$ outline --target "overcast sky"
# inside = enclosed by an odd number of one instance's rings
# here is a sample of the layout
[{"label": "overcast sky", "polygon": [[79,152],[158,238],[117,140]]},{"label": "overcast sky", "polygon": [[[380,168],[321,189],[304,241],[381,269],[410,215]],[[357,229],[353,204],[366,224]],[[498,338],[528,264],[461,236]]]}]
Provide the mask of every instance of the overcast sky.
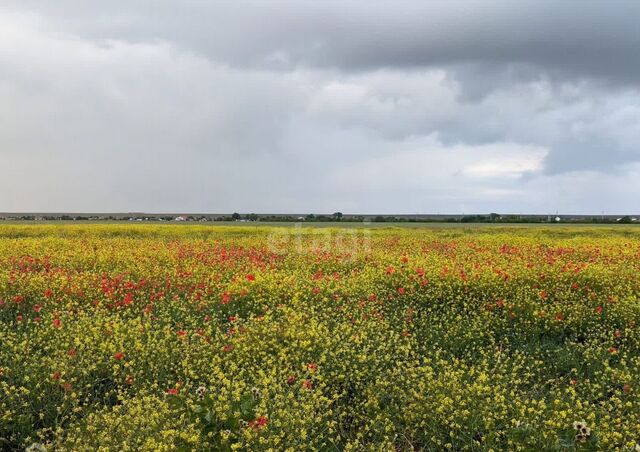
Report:
[{"label": "overcast sky", "polygon": [[416,1],[169,1],[1,0],[0,13],[0,211],[292,212],[415,213],[527,212],[532,213],[640,213],[640,2],[516,1],[484,2]]}]

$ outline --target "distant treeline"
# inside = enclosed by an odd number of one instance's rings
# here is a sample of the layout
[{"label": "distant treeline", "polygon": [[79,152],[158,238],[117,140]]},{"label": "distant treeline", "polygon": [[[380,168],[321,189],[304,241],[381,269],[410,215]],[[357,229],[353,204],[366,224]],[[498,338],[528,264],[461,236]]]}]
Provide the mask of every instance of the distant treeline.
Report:
[{"label": "distant treeline", "polygon": [[337,212],[331,215],[325,214],[309,214],[304,216],[288,215],[268,215],[251,213],[247,214],[234,213],[230,215],[141,215],[135,214],[131,216],[123,215],[75,215],[71,214],[49,215],[19,215],[19,214],[0,216],[0,220],[17,221],[137,221],[160,222],[166,221],[179,222],[336,222],[363,223],[369,222],[384,223],[415,223],[428,222],[451,223],[569,223],[576,224],[580,223],[595,224],[640,224],[638,218],[627,216],[618,217],[606,216],[573,216],[543,215],[503,215],[495,213],[484,215],[432,216],[348,215]]}]

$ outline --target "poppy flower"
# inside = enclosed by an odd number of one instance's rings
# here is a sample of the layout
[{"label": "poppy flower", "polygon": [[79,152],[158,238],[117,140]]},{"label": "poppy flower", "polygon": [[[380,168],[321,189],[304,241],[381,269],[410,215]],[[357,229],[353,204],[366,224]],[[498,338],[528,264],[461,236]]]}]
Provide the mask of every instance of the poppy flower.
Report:
[{"label": "poppy flower", "polygon": [[268,421],[266,417],[262,416],[261,416],[256,419],[252,421],[249,422],[248,426],[252,428],[258,429],[263,427],[267,425]]},{"label": "poppy flower", "polygon": [[255,281],[255,275],[251,274],[247,274],[246,277],[247,281]]},{"label": "poppy flower", "polygon": [[305,389],[309,389],[309,390],[313,388],[313,382],[310,380],[307,379],[302,381],[302,385]]},{"label": "poppy flower", "polygon": [[122,352],[118,352],[113,355],[113,358],[119,361],[123,360],[124,358],[124,353]]},{"label": "poppy flower", "polygon": [[297,380],[295,376],[292,375],[288,377],[287,380],[286,379],[288,385],[293,385],[296,381]]},{"label": "poppy flower", "polygon": [[179,394],[179,390],[176,388],[171,388],[167,390],[166,389],[166,394],[173,395],[177,395]]},{"label": "poppy flower", "polygon": [[60,328],[61,326],[61,320],[58,318],[54,318],[52,323],[54,328]]},{"label": "poppy flower", "polygon": [[125,295],[124,304],[128,306],[129,305],[133,303],[133,295],[132,293],[128,293]]}]

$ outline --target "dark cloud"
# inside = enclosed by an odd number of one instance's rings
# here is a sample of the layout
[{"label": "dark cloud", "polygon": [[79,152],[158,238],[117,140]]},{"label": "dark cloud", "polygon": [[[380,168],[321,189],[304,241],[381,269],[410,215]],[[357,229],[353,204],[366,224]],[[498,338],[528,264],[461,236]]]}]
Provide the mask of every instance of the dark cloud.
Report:
[{"label": "dark cloud", "polygon": [[640,35],[637,19],[640,15],[640,3],[631,0],[606,2],[506,1],[485,1],[423,2],[419,1],[367,2],[257,1],[214,2],[194,1],[114,1],[97,4],[77,0],[43,1],[20,0],[12,3],[24,11],[44,12],[50,21],[46,26],[52,30],[75,33],[94,39],[122,39],[134,42],[163,39],[199,52],[217,61],[246,66],[263,66],[282,64],[364,70],[379,68],[420,67],[467,62],[504,64],[525,63],[566,72],[576,77],[592,76],[633,83],[640,79],[640,61],[637,57]]},{"label": "dark cloud", "polygon": [[0,166],[9,169],[0,181],[0,210],[355,211],[365,212],[566,211],[637,210],[640,151],[640,37],[638,2],[553,2],[549,1],[489,2],[315,2],[273,1],[235,2],[114,0],[110,2],[7,0],[0,8]]}]

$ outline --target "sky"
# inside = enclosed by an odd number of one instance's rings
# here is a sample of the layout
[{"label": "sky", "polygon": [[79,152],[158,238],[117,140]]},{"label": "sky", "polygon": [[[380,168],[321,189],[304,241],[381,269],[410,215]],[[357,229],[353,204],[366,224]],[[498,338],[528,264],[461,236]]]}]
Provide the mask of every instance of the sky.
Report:
[{"label": "sky", "polygon": [[111,0],[103,3],[80,0],[3,0],[0,4],[0,212],[139,212],[374,213],[387,214],[444,213],[509,213],[640,214],[640,2],[636,1],[357,1],[285,1]]}]

